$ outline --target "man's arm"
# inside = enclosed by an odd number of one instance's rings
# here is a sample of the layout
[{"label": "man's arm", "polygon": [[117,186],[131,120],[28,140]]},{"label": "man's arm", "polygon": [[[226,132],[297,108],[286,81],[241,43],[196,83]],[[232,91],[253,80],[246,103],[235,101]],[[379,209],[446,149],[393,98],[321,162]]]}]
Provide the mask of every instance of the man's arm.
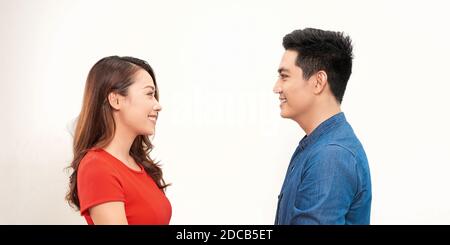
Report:
[{"label": "man's arm", "polygon": [[346,219],[345,217],[351,205],[357,189],[357,183],[356,162],[353,154],[348,150],[338,145],[327,145],[312,155],[307,164],[303,173],[301,182],[298,187],[296,195],[294,215],[290,222],[292,224],[346,224]]}]

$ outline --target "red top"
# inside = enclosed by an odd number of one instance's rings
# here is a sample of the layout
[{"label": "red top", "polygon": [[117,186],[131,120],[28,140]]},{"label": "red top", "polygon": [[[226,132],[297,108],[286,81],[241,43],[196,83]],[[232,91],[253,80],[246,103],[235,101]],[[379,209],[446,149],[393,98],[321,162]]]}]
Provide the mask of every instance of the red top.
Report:
[{"label": "red top", "polygon": [[171,216],[171,206],[169,201],[153,180],[145,171],[142,165],[138,164],[141,170],[137,171],[130,168],[122,162],[107,152],[102,149],[90,149],[80,163],[77,176],[77,187],[80,204],[80,212],[85,218],[88,224],[94,224],[89,214],[89,208],[102,203],[114,201],[120,201],[124,202],[126,217],[129,224],[169,224]]}]

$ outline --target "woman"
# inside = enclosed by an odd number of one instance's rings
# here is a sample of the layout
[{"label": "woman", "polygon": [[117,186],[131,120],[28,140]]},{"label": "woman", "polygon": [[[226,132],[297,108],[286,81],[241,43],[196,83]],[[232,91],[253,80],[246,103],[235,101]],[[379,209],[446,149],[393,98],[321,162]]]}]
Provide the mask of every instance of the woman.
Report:
[{"label": "woman", "polygon": [[160,167],[149,158],[148,154],[153,148],[148,136],[155,133],[155,126],[161,107],[158,101],[158,90],[153,71],[148,62],[132,57],[124,57],[112,56],[101,59],[90,70],[86,83],[82,108],[75,129],[73,148],[74,157],[71,166],[73,172],[70,178],[70,189],[66,197],[70,204],[80,210],[81,215],[85,217],[88,224],[169,224],[171,216],[171,206],[164,193],[166,186]]}]

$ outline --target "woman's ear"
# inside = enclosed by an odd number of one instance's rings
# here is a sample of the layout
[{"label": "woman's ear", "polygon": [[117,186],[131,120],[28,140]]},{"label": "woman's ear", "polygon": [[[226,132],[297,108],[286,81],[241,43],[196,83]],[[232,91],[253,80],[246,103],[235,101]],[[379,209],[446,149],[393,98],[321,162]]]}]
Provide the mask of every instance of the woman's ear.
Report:
[{"label": "woman's ear", "polygon": [[108,101],[111,107],[116,110],[120,110],[121,105],[120,100],[120,95],[114,92],[112,92],[108,94]]}]

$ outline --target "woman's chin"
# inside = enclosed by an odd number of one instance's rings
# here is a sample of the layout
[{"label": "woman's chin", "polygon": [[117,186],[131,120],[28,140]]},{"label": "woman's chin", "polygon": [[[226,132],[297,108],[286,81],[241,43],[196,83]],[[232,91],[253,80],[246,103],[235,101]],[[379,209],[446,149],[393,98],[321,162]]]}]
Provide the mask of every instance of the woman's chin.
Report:
[{"label": "woman's chin", "polygon": [[144,129],[140,131],[138,135],[151,136],[154,134],[154,129]]},{"label": "woman's chin", "polygon": [[146,136],[150,136],[154,135],[154,129],[150,130],[146,130],[145,134]]}]

